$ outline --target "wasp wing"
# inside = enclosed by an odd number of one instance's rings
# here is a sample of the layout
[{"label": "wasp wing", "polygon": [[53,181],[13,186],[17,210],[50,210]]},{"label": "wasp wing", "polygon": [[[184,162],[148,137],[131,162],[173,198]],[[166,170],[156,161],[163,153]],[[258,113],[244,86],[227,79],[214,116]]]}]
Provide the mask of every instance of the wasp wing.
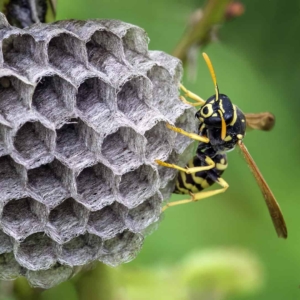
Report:
[{"label": "wasp wing", "polygon": [[263,177],[253,159],[247,149],[245,145],[239,140],[238,144],[248,165],[253,173],[256,180],[264,197],[266,203],[271,217],[278,236],[278,237],[287,238],[287,230],[285,222],[280,208],[272,192]]},{"label": "wasp wing", "polygon": [[275,123],[275,116],[269,112],[265,112],[261,113],[246,113],[245,115],[246,119],[247,129],[254,129],[258,130],[269,131],[274,127]]}]

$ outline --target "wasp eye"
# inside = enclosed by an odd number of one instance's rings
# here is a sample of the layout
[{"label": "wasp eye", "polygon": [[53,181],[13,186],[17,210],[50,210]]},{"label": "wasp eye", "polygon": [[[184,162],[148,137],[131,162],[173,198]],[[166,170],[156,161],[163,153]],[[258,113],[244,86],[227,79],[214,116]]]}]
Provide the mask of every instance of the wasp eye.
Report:
[{"label": "wasp eye", "polygon": [[205,106],[202,111],[203,114],[205,115],[209,114],[207,113],[209,112],[208,107]]},{"label": "wasp eye", "polygon": [[210,117],[213,113],[213,109],[211,104],[207,104],[203,106],[201,110],[201,115],[205,118],[206,118]]}]

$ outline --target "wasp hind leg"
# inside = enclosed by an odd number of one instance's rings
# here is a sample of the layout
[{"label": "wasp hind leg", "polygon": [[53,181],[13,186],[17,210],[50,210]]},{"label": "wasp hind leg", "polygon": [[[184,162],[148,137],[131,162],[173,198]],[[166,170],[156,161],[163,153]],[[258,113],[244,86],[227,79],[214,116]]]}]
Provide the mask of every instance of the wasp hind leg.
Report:
[{"label": "wasp hind leg", "polygon": [[[202,106],[207,102],[200,97],[187,89],[181,84],[180,87],[183,92],[184,92],[185,96],[180,96],[181,101],[189,105],[194,106]],[[187,101],[185,97],[187,97],[197,102],[194,103],[190,103],[192,102]]]},{"label": "wasp hind leg", "polygon": [[215,182],[219,184],[223,188],[211,191],[202,191],[194,194],[190,192],[191,198],[189,199],[182,200],[171,202],[167,204],[163,207],[162,211],[164,211],[168,208],[172,206],[175,206],[188,203],[195,202],[218,194],[223,193],[227,190],[229,186],[227,182],[223,179],[219,177]]}]

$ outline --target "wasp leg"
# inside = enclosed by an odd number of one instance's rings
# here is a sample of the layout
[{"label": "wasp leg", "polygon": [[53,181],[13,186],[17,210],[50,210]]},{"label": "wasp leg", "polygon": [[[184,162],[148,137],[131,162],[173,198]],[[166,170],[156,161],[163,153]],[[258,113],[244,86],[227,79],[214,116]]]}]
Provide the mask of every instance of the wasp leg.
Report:
[{"label": "wasp leg", "polygon": [[169,129],[179,133],[197,141],[199,141],[205,143],[209,143],[209,139],[206,137],[198,135],[199,134],[191,133],[187,132],[182,129],[171,125],[167,123],[167,125],[166,125]]},{"label": "wasp leg", "polygon": [[205,158],[205,162],[209,165],[205,166],[195,167],[189,167],[183,168],[177,165],[164,162],[160,160],[155,160],[156,163],[162,166],[176,169],[184,172],[188,174],[195,173],[212,169],[215,167],[215,163],[210,157],[206,156]]},{"label": "wasp leg", "polygon": [[191,106],[198,106],[203,105],[198,102],[193,103],[186,100],[187,99],[183,96],[180,96],[180,99],[182,102]]},{"label": "wasp leg", "polygon": [[185,94],[186,97],[188,97],[193,100],[197,102],[197,104],[195,103],[191,103],[189,102],[182,96],[181,100],[185,103],[189,104],[193,106],[204,105],[206,101],[204,100],[200,97],[192,92],[188,90],[181,84],[180,83],[180,87]]},{"label": "wasp leg", "polygon": [[167,204],[163,207],[162,211],[165,211],[168,207],[184,204],[194,202],[213,196],[224,192],[228,189],[229,186],[227,182],[221,178],[216,179],[216,183],[220,184],[222,187],[223,188],[216,190],[212,191],[200,192],[195,194],[191,193],[190,192],[191,197],[190,199],[175,201],[176,202],[171,202]]}]

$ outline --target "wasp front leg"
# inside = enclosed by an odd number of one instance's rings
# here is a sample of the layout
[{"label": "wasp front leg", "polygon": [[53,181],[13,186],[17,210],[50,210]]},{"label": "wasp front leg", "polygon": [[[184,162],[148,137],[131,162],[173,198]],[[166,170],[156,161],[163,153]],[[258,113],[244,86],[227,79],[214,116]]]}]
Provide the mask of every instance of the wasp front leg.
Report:
[{"label": "wasp front leg", "polygon": [[[188,90],[181,84],[180,83],[180,87],[183,92],[184,92],[185,96],[182,96],[180,97],[181,101],[192,106],[200,106],[204,105],[206,101],[204,100],[200,97],[194,93]],[[185,97],[187,97],[188,97],[193,100],[197,102],[196,103],[192,103],[187,101]]]},{"label": "wasp front leg", "polygon": [[198,134],[187,132],[180,128],[174,126],[167,123],[167,125],[166,126],[171,130],[186,136],[194,140],[205,143],[209,143],[209,139],[207,137],[198,135]]},{"label": "wasp front leg", "polygon": [[198,172],[210,170],[214,168],[215,166],[215,162],[208,156],[206,156],[203,160],[205,161],[207,165],[206,166],[190,167],[183,168],[177,165],[164,162],[160,160],[155,160],[156,163],[162,166],[171,168],[176,169],[180,171],[184,172],[188,174],[196,173]]}]

